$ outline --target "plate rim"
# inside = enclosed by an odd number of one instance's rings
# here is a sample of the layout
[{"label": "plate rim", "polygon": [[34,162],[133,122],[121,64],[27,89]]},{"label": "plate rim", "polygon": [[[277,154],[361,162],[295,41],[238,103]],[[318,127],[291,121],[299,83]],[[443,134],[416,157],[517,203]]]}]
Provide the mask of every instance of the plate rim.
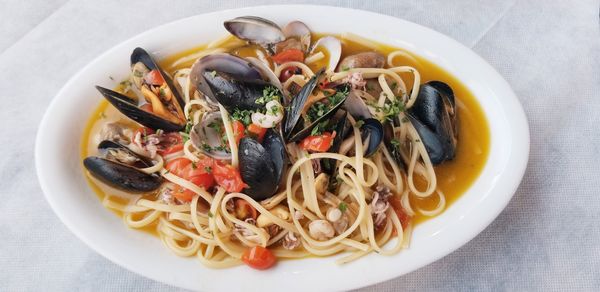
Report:
[{"label": "plate rim", "polygon": [[[58,210],[62,209],[51,193],[47,175],[43,172],[46,166],[42,165],[43,147],[41,142],[46,140],[43,129],[47,128],[55,108],[59,107],[60,97],[66,94],[76,80],[86,71],[94,68],[102,59],[137,39],[143,39],[155,31],[168,26],[175,26],[202,17],[210,17],[216,15],[237,12],[240,16],[249,11],[260,10],[264,9],[265,11],[297,8],[308,9],[324,9],[333,10],[337,13],[354,13],[370,15],[370,17],[380,17],[399,22],[409,26],[413,26],[428,32],[438,38],[453,44],[482,65],[495,76],[499,86],[505,87],[508,101],[505,105],[512,109],[510,122],[522,126],[517,135],[521,144],[518,155],[521,159],[508,162],[515,168],[512,175],[514,183],[504,191],[508,194],[483,222],[478,224],[478,228],[472,229],[469,235],[453,243],[452,247],[444,249],[431,256],[409,271],[400,273],[389,272],[380,274],[376,277],[370,277],[359,282],[355,281],[350,284],[324,288],[343,289],[353,289],[375,284],[409,273],[434,262],[463,246],[483,231],[490,223],[494,221],[510,201],[519,186],[525,172],[528,162],[530,144],[529,127],[525,113],[518,99],[505,79],[490,64],[469,48],[446,35],[424,26],[396,17],[363,10],[323,5],[265,5],[222,10],[190,16],[150,28],[123,41],[105,51],[73,75],[58,92],[50,103],[39,125],[35,145],[35,157],[36,173],[45,197],[54,212],[68,229],[93,250],[113,262],[139,275],[175,286],[190,289],[198,289],[198,286],[190,286],[177,282],[172,282],[166,277],[161,278],[139,270],[133,264],[114,257],[105,249],[94,242],[72,224],[67,214]],[[480,97],[476,96],[477,102],[481,103]],[[486,117],[491,128],[491,123],[486,113]],[[488,157],[487,165],[492,157]],[[481,174],[476,180],[480,180]],[[490,148],[492,142],[490,137]]]}]

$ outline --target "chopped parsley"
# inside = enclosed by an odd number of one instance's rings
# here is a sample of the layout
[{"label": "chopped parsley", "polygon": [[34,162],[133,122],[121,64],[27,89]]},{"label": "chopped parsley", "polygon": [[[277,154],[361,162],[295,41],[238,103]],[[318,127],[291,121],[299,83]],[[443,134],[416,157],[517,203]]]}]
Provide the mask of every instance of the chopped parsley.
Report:
[{"label": "chopped parsley", "polygon": [[394,140],[393,138],[390,142],[392,146],[393,145],[395,147],[400,148],[400,142],[399,140],[394,138]]},{"label": "chopped parsley", "polygon": [[122,81],[118,84],[123,87],[131,86],[132,83],[130,82],[132,81],[126,80]]},{"label": "chopped parsley", "polygon": [[196,169],[197,167],[196,163],[192,161],[191,165],[192,167],[192,169]]},{"label": "chopped parsley", "polygon": [[346,66],[343,66],[342,69],[342,71],[349,71],[350,68]]},{"label": "chopped parsley", "polygon": [[208,211],[210,212],[207,213],[208,217],[212,218],[214,215],[213,216],[212,212]]},{"label": "chopped parsley", "polygon": [[355,127],[360,128],[364,125],[364,120],[358,120],[357,122],[356,120]]},{"label": "chopped parsley", "polygon": [[[307,119],[309,123],[316,121],[327,113],[335,106],[344,100],[348,93],[348,89],[344,88],[332,94],[322,101],[316,102],[308,109],[307,114]],[[322,134],[324,132],[334,130],[330,129],[335,125],[329,123],[328,119],[320,122],[311,130],[311,135],[314,136]]]},{"label": "chopped parsley", "polygon": [[240,121],[245,126],[247,126],[252,123],[251,118],[252,111],[248,110],[243,110],[235,109],[231,117],[234,120]]},{"label": "chopped parsley", "polygon": [[179,132],[183,139],[183,143],[186,143],[190,138],[190,133],[193,127],[193,126],[192,122],[188,120],[185,127],[183,132]]},{"label": "chopped parsley", "polygon": [[340,202],[338,206],[338,208],[342,213],[346,211],[348,207],[346,203],[344,202]]},{"label": "chopped parsley", "polygon": [[400,114],[400,112],[404,112],[404,104],[398,99],[394,101],[390,103],[391,102],[386,102],[383,107],[384,118],[388,120],[389,121],[394,121],[392,120]]},{"label": "chopped parsley", "polygon": [[211,77],[213,77],[214,78],[217,74],[217,72],[213,70],[213,71],[210,72]]},{"label": "chopped parsley", "polygon": [[204,169],[206,172],[210,174],[211,172],[212,174],[212,167],[208,166],[205,166]]},{"label": "chopped parsley", "polygon": [[166,93],[164,89],[165,88],[160,88],[159,91],[159,96],[163,98],[166,98]]},{"label": "chopped parsley", "polygon": [[265,104],[269,102],[270,101],[275,100],[279,101],[280,99],[280,93],[278,89],[276,87],[272,86],[267,86],[263,91],[263,96],[259,97],[255,102],[257,104]]}]

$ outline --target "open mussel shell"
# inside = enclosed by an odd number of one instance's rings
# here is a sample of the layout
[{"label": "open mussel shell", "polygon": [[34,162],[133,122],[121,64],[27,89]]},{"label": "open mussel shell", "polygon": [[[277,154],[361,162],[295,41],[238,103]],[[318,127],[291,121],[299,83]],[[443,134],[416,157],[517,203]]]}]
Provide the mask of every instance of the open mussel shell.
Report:
[{"label": "open mussel shell", "polygon": [[98,149],[103,157],[111,156],[115,156],[114,152],[118,153],[114,159],[127,159],[131,165],[137,168],[147,168],[152,166],[153,162],[150,158],[143,156],[139,155],[131,150],[127,147],[117,142],[110,140],[102,140],[98,145]]},{"label": "open mussel shell", "polygon": [[418,96],[414,104],[407,112],[407,116],[414,127],[420,136],[420,140],[424,145],[427,151],[432,164],[437,165],[447,160],[453,160],[458,139],[456,108],[453,93],[449,86],[438,81],[421,84]]},{"label": "open mussel shell", "polygon": [[[397,164],[402,168],[406,169],[406,163],[403,158],[401,153],[400,144],[392,142],[395,138],[394,131],[394,123],[387,122],[383,125],[384,137],[384,144],[387,149],[389,153]],[[398,124],[400,123],[395,123]]]},{"label": "open mussel shell", "polygon": [[[288,142],[296,142],[301,140],[309,136],[313,128],[317,126],[320,123],[326,120],[331,118],[341,107],[344,103],[347,97],[347,93],[338,103],[330,107],[329,111],[327,112],[317,119],[313,121],[308,125],[305,125],[305,122],[302,117],[299,118],[300,122],[299,125],[304,125],[303,128],[297,127],[294,129],[293,133],[288,140]],[[342,90],[344,92],[348,93],[350,88],[345,84],[341,84],[343,85],[338,86],[338,90]]]},{"label": "open mussel shell", "polygon": [[214,96],[213,88],[209,85],[205,79],[205,75],[208,71],[211,75],[215,72],[220,72],[240,79],[249,80],[258,80],[262,79],[260,71],[248,61],[238,57],[228,54],[221,53],[217,54],[210,54],[200,59],[193,64],[189,77],[192,85],[201,93],[205,96],[208,103],[216,106],[218,103]]},{"label": "open mussel shell", "polygon": [[142,48],[138,47],[135,48],[130,57],[130,62],[132,67],[139,62],[143,63],[149,70],[158,70],[160,74],[167,84],[170,90],[173,94],[179,106],[182,110],[185,105],[185,103],[179,91],[175,86],[170,76],[157,64],[149,53]]},{"label": "open mussel shell", "polygon": [[283,134],[285,139],[289,141],[293,131],[298,123],[301,117],[302,111],[304,106],[312,92],[316,87],[319,79],[323,72],[322,70],[313,75],[309,80],[300,90],[297,95],[293,98],[284,118],[283,129]]},{"label": "open mussel shell", "polygon": [[214,98],[231,114],[235,109],[246,110],[258,110],[264,107],[264,105],[256,103],[257,99],[261,98],[265,89],[273,85],[260,79],[245,79],[238,76],[216,71],[211,72],[204,72],[204,80],[214,94]]},{"label": "open mussel shell", "polygon": [[150,159],[137,154],[130,150],[125,146],[116,142],[108,140],[104,140],[98,146],[100,153],[103,157],[88,157],[84,159],[83,164],[90,174],[107,185],[124,191],[141,193],[157,190],[161,183],[161,179],[158,175],[152,174],[147,174],[139,169],[152,166],[152,162]]},{"label": "open mussel shell", "polygon": [[283,140],[279,134],[271,128],[266,133],[262,144],[250,137],[245,137],[240,140],[239,149],[239,168],[242,179],[248,186],[243,192],[256,200],[263,200],[272,196],[276,193],[279,186],[284,175],[284,169],[287,162],[287,157]]},{"label": "open mussel shell", "polygon": [[369,157],[373,155],[378,149],[380,145],[384,138],[384,130],[383,125],[376,119],[370,118],[364,120],[360,128],[361,138],[364,144],[368,139],[368,142],[364,151],[364,156]]},{"label": "open mussel shell", "polygon": [[224,26],[230,33],[239,38],[248,42],[265,46],[269,46],[285,40],[285,36],[279,26],[270,20],[254,16],[242,16],[224,22]]},{"label": "open mussel shell", "polygon": [[96,89],[118,110],[124,115],[140,124],[152,129],[161,129],[168,132],[182,130],[185,126],[185,124],[177,124],[166,120],[150,112],[145,111],[138,107],[137,101],[127,96],[112,90],[100,86],[96,86]]}]

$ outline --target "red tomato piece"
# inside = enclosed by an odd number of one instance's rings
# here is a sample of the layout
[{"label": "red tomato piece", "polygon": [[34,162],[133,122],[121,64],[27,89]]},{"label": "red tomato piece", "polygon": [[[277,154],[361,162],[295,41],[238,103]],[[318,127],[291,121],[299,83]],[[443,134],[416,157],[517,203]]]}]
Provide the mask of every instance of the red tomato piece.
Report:
[{"label": "red tomato piece", "polygon": [[408,225],[412,219],[404,210],[401,203],[401,198],[398,196],[394,195],[388,200],[398,217],[401,223],[403,229],[406,229]]},{"label": "red tomato piece", "polygon": [[227,192],[239,192],[248,186],[242,181],[241,176],[238,170],[232,166],[228,164],[224,164],[218,161],[214,161],[212,172],[215,178],[215,180],[220,186],[224,187]]},{"label": "red tomato piece", "polygon": [[236,120],[232,122],[233,132],[236,141],[236,145],[240,143],[239,142],[244,136],[245,127],[244,127],[243,123],[237,120]]},{"label": "red tomato piece", "polygon": [[304,60],[304,52],[298,49],[287,49],[273,56],[272,58],[275,63],[280,64],[293,61],[299,62],[303,62]]},{"label": "red tomato piece", "polygon": [[335,133],[324,132],[322,135],[313,136],[309,136],[302,140],[299,146],[308,151],[317,152],[324,152],[328,150],[331,146],[334,138],[335,137]]},{"label": "red tomato piece", "polygon": [[165,81],[160,73],[157,69],[154,69],[147,73],[144,77],[145,82],[152,85],[161,86]]},{"label": "red tomato piece", "polygon": [[260,270],[265,270],[271,267],[276,263],[277,259],[269,249],[260,246],[256,246],[245,250],[242,256],[242,261],[252,268]]},{"label": "red tomato piece", "polygon": [[254,135],[258,141],[262,143],[262,141],[267,130],[266,128],[263,128],[258,125],[254,124],[250,124],[248,127],[248,132]]}]

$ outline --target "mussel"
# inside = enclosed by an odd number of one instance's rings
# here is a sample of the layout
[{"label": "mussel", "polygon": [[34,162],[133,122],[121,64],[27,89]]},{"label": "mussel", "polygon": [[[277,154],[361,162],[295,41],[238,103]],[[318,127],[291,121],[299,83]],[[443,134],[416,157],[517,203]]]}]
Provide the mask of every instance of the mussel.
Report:
[{"label": "mussel", "polygon": [[287,156],[284,143],[282,138],[274,129],[268,129],[261,143],[250,137],[245,137],[240,140],[239,147],[239,168],[242,179],[249,186],[242,191],[256,200],[263,200],[273,196],[276,192],[285,174],[285,167],[287,163]]},{"label": "mussel", "polygon": [[136,48],[131,55],[132,79],[135,86],[139,89],[146,100],[151,106],[152,110],[148,111],[139,107],[139,102],[132,98],[112,90],[97,86],[96,87],[101,94],[124,115],[143,125],[153,129],[162,129],[166,131],[177,131],[183,129],[186,123],[185,117],[183,113],[184,102],[179,92],[174,85],[170,77],[161,69],[147,52],[141,48]]},{"label": "mussel", "polygon": [[212,96],[231,114],[235,109],[246,110],[258,110],[264,108],[264,104],[257,103],[257,100],[263,96],[266,89],[272,86],[274,91],[279,89],[260,79],[246,79],[242,77],[218,71],[213,71],[211,72],[204,72],[204,80],[214,95]]},{"label": "mussel", "polygon": [[152,167],[152,161],[145,157],[139,155],[130,150],[125,146],[114,141],[106,140],[100,143],[98,147],[100,154],[99,158],[94,156],[85,158],[83,163],[86,168],[94,177],[110,186],[121,190],[140,193],[153,191],[159,188],[161,181],[160,175],[152,174],[147,174],[139,169]]},{"label": "mussel", "polygon": [[283,126],[283,130],[284,138],[289,142],[296,142],[305,138],[311,134],[311,132],[317,125],[333,116],[346,100],[349,90],[348,84],[342,84],[336,87],[336,93],[342,94],[337,99],[335,104],[328,104],[326,112],[322,113],[319,117],[312,121],[305,120],[302,116],[303,111],[308,100],[314,89],[315,89],[319,79],[323,72],[323,69],[316,74],[304,85],[296,96],[292,100],[289,109],[287,110]]},{"label": "mussel", "polygon": [[362,125],[360,127],[361,134],[361,138],[364,144],[366,141],[366,147],[364,150],[364,156],[369,157],[373,155],[378,149],[384,137],[384,131],[382,123],[378,120],[373,118],[369,118],[362,121]]},{"label": "mussel", "polygon": [[413,105],[407,112],[407,116],[419,135],[421,141],[424,145],[427,151],[432,164],[437,165],[443,162],[454,158],[458,139],[457,120],[457,113],[453,90],[446,84],[439,81],[431,81],[420,86],[418,97]]}]

